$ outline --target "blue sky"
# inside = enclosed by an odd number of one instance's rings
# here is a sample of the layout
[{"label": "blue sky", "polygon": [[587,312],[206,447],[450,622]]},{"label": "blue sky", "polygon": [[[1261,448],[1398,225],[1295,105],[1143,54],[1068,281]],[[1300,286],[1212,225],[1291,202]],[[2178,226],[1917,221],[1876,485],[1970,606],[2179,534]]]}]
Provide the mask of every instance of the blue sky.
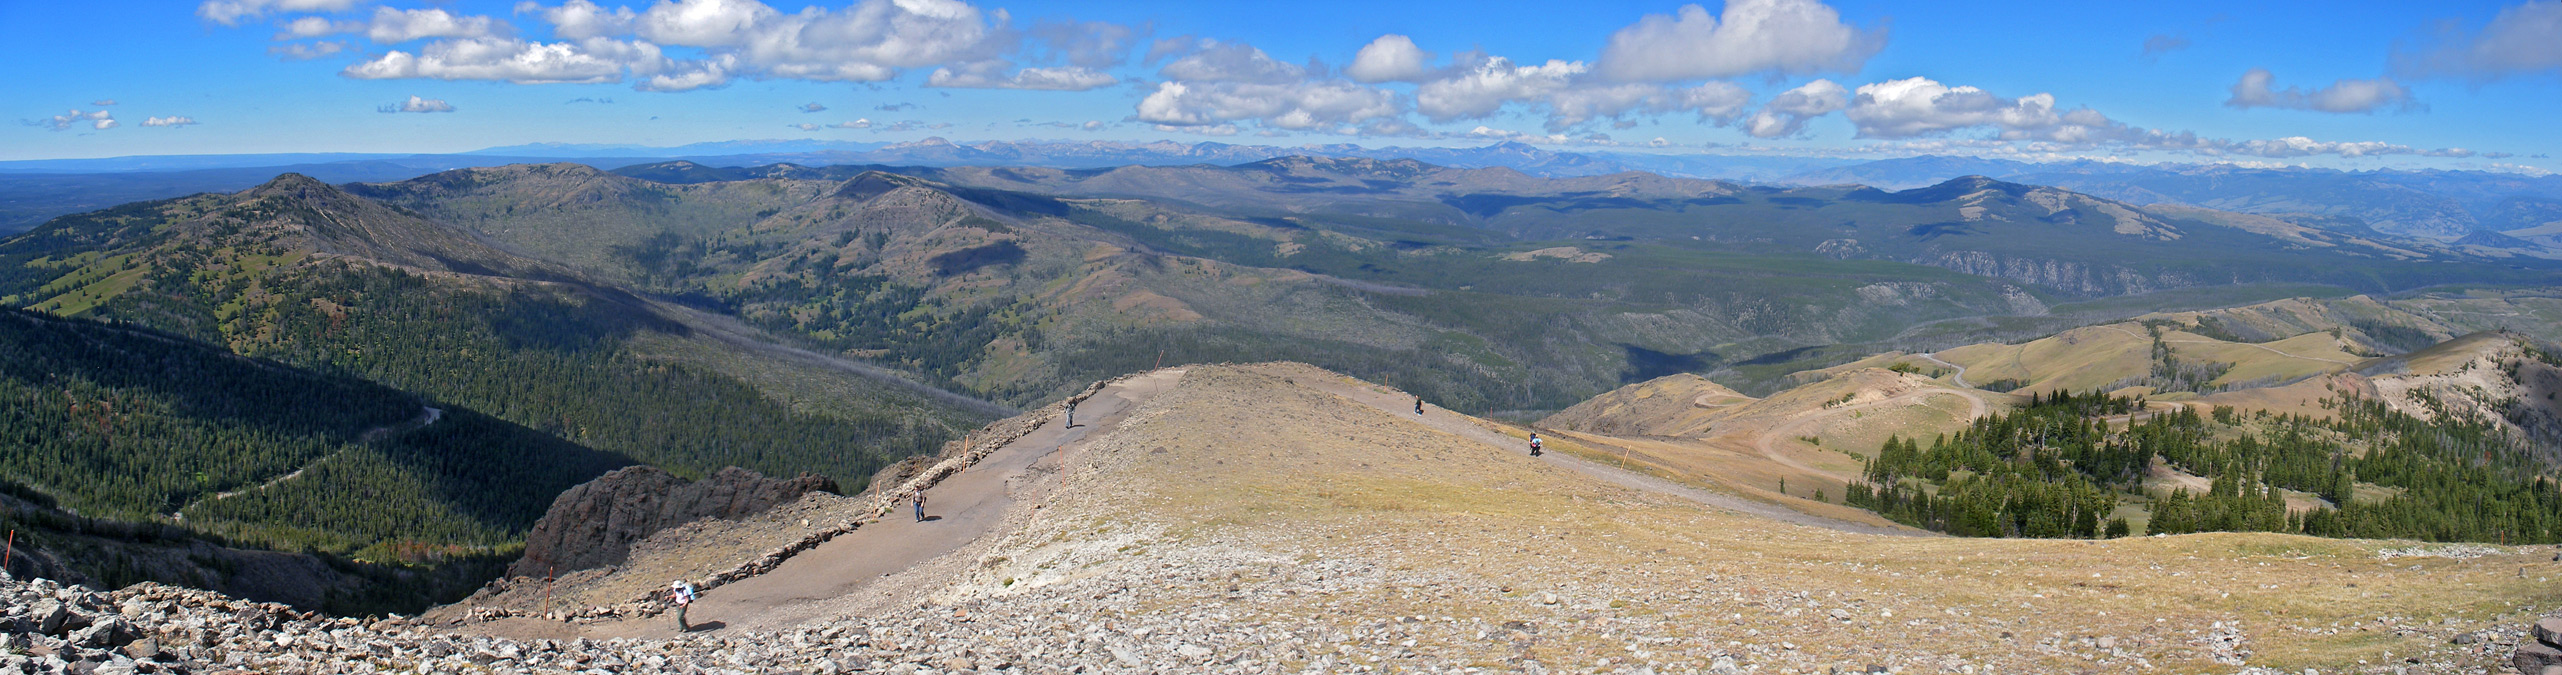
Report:
[{"label": "blue sky", "polygon": [[1203,141],[1270,144],[1479,145],[1509,138],[1553,146],[1660,152],[2124,158],[2141,161],[2305,163],[2348,168],[2417,166],[2562,171],[2550,122],[2562,92],[2562,2],[2316,3],[1966,3],[1787,0],[1538,3],[1305,1],[1287,3],[862,0],[858,2],[269,0],[71,3],[0,0],[0,61],[19,65],[0,77],[11,124],[0,132],[0,159],[283,152],[450,152],[534,142],[666,145],[747,139]]}]

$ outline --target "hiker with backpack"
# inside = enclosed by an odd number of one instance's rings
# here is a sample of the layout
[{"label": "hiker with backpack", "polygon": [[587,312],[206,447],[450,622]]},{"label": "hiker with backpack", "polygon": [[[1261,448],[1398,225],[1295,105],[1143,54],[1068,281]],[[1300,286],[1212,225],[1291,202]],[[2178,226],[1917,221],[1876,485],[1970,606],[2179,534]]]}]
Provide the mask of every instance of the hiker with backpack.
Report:
[{"label": "hiker with backpack", "polygon": [[1529,455],[1533,457],[1541,456],[1543,447],[1542,441],[1536,432],[1531,432],[1529,440]]},{"label": "hiker with backpack", "polygon": [[675,580],[671,585],[669,592],[670,600],[675,608],[675,618],[680,633],[687,632],[691,630],[686,618],[687,609],[696,598],[696,589],[688,583],[682,580]]},{"label": "hiker with backpack", "polygon": [[923,507],[926,501],[926,497],[923,490],[920,489],[914,496],[912,500],[916,522],[925,522],[927,518]]},{"label": "hiker with backpack", "polygon": [[1421,415],[1425,413],[1425,405],[1423,397],[1417,396],[1415,403],[1415,412],[1417,415]]}]

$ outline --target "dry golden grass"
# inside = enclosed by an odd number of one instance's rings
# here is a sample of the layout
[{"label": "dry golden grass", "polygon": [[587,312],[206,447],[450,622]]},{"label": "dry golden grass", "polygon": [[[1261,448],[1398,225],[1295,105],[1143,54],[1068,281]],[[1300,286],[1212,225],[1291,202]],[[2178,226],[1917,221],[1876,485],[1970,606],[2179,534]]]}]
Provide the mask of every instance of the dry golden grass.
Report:
[{"label": "dry golden grass", "polygon": [[[1538,630],[1471,639],[1425,636],[1409,647],[1505,668],[1523,656],[1579,668],[1609,657],[1696,662],[1705,649],[1746,655],[1769,672],[1815,672],[1834,665],[1950,659],[2011,672],[2222,672],[2196,640],[2215,622],[2239,622],[2253,665],[2331,671],[2417,659],[2454,668],[2488,668],[2497,658],[2444,644],[2450,635],[2517,621],[2526,608],[2562,601],[2542,552],[2506,549],[2475,559],[2378,559],[2378,550],[2407,544],[2260,534],[2216,534],[2106,541],[2060,541],[1877,537],[1789,525],[1595,481],[1414,418],[1313,388],[1302,374],[1198,366],[1089,452],[1042,518],[1093,526],[1093,534],[1063,526],[1060,541],[1163,532],[1124,553],[1132,565],[1180,551],[1251,550],[1299,561],[1357,563],[1370,582],[1286,594],[1236,610],[1238,620],[1357,626],[1404,614],[1533,625]],[[1602,459],[1624,449],[1634,464],[1750,493],[1769,463],[1742,452],[1669,440],[1556,435],[1551,448]],[[1224,592],[1287,583],[1283,575],[1253,573],[1230,577]],[[1163,603],[1218,602],[1168,586]],[[2117,652],[2092,646],[2107,636]]]}]

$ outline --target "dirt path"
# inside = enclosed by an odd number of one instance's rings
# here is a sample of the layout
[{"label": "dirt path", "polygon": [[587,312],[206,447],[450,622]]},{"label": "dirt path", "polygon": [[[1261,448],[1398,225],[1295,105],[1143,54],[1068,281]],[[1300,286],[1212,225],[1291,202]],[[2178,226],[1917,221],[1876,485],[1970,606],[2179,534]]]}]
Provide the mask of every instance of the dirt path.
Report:
[{"label": "dirt path", "polygon": [[1936,364],[1948,367],[1953,369],[1952,382],[1959,387],[1966,388],[1975,388],[1965,378],[1966,367],[1964,366],[1945,361],[1936,356],[1936,353],[1916,354],[1921,358]]},{"label": "dirt path", "polygon": [[[338,457],[343,450],[314,460],[290,472],[265,481],[257,485],[219,493],[190,502],[166,515],[174,520],[184,521],[183,512],[201,502],[228,499],[244,494],[265,490],[303,475],[309,468]],[[430,406],[423,406],[417,417],[400,423],[372,428],[358,434],[358,443],[371,443],[393,433],[404,433],[424,428],[441,420],[444,410]]]},{"label": "dirt path", "polygon": [[[1719,508],[1807,526],[1855,533],[1906,536],[1936,536],[1926,532],[1881,527],[1806,514],[1782,506],[1759,502],[1589,461],[1564,452],[1543,453],[1541,461],[1564,467],[1588,477],[1630,489],[1676,497]],[[1417,422],[1431,428],[1487,444],[1500,451],[1527,455],[1526,442],[1478,424],[1470,418],[1427,403],[1425,414],[1414,415],[1412,396],[1382,390],[1363,381],[1332,378],[1305,378],[1300,383]]]},{"label": "dirt path", "polygon": [[1829,417],[1893,404],[1909,402],[1933,395],[1952,395],[1965,399],[1970,405],[1968,421],[1986,416],[1989,407],[1979,394],[1967,390],[1929,389],[1886,398],[1866,403],[1829,409],[1789,421],[1764,432],[1754,440],[1756,449],[1766,457],[1781,464],[1817,475],[1828,476],[1848,482],[1858,482],[1859,476],[1846,476],[1809,466],[1777,451],[1775,445],[1777,440],[1792,436],[1805,426]]},{"label": "dirt path", "polygon": [[[1108,386],[1078,406],[1078,426],[1069,427],[1059,418],[997,450],[926,491],[928,522],[915,522],[911,508],[903,503],[886,516],[792,558],[770,572],[706,591],[689,611],[687,620],[699,626],[715,625],[724,632],[778,630],[831,614],[833,600],[856,592],[887,575],[930,561],[960,549],[992,531],[1014,501],[1010,486],[1029,466],[1060,449],[1086,442],[1090,433],[1110,429],[1141,403],[1176,384],[1185,370],[1167,369]],[[582,632],[587,637],[674,637],[671,616],[595,625]]]}]

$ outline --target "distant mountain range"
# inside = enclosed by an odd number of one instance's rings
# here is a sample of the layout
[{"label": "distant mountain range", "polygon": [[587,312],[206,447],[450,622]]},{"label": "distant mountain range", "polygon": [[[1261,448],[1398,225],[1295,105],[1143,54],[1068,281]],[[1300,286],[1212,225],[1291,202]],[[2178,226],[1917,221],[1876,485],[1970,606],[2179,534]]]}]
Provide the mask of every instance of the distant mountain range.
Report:
[{"label": "distant mountain range", "polygon": [[608,170],[679,159],[714,168],[792,165],[803,167],[1025,167],[1091,169],[1131,166],[1235,165],[1293,156],[1415,161],[1456,169],[1506,168],[1537,177],[1580,177],[1632,172],[1782,186],[1854,184],[1892,190],[1932,185],[1967,175],[2062,188],[2141,206],[2167,204],[2277,217],[2316,227],[2370,228],[2384,235],[2502,248],[2539,256],[2562,255],[2562,177],[2461,170],[2341,170],[2081,161],[2042,163],[1967,157],[1926,156],[1867,161],[1843,158],[1661,153],[1598,149],[1553,150],[1514,141],[1474,147],[1368,147],[1350,144],[1286,146],[1215,143],[1029,140],[961,142],[932,138],[895,144],[798,140],[743,140],[668,147],[586,144],[529,144],[442,155],[316,154],[165,156],[0,162],[0,231],[22,229],[56,216],[137,200],[244,189],[286,170],[333,182],[389,182],[445,170],[564,160]]}]

